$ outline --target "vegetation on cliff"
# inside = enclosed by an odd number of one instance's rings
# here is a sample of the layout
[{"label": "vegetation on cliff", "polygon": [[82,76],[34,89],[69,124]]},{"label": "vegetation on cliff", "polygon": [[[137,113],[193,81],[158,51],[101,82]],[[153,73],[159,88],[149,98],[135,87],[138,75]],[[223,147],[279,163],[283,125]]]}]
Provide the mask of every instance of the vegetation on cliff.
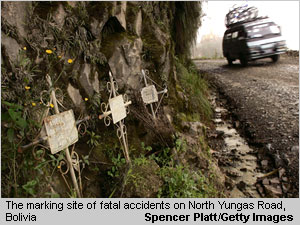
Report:
[{"label": "vegetation on cliff", "polygon": [[[206,85],[189,59],[190,50],[200,23],[201,13],[201,2],[2,2],[1,28],[2,34],[2,58],[1,109],[2,179],[2,197],[76,197],[70,178],[61,172],[65,165],[60,162],[66,157],[63,151],[53,155],[48,151],[43,151],[43,146],[39,145],[25,150],[20,147],[29,143],[39,137],[43,124],[43,118],[48,114],[54,114],[53,105],[50,101],[50,90],[54,88],[62,111],[73,109],[76,120],[90,115],[86,132],[72,148],[79,154],[79,182],[84,197],[213,197],[222,196],[222,182],[217,178],[219,173],[209,152],[209,148],[205,142],[205,125],[198,126],[192,131],[186,129],[186,125],[191,126],[204,123],[209,126],[211,111],[207,98],[208,94]],[[126,121],[130,156],[132,160],[132,166],[126,165],[114,126],[106,127],[99,118],[101,103],[109,101],[105,90],[110,70],[119,86],[119,92],[127,94],[132,102]],[[140,81],[142,69],[148,69],[150,78],[160,85],[167,84],[169,97],[163,99],[155,122],[141,100],[140,91],[144,84]],[[47,73],[53,81],[53,87],[49,87],[45,78]]]}]

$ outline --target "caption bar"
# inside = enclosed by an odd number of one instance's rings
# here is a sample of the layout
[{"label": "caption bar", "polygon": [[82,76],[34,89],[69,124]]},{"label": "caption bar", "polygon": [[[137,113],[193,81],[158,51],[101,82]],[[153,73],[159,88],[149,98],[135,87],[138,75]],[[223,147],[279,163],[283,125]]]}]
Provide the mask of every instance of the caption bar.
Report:
[{"label": "caption bar", "polygon": [[172,222],[186,223],[215,222],[212,224],[221,224],[224,222],[231,222],[231,224],[261,224],[261,222],[269,222],[276,224],[284,222],[284,224],[300,224],[295,207],[299,202],[295,199],[280,200],[276,199],[268,199],[264,200],[260,199],[215,199],[211,200],[201,199],[139,199],[118,199],[114,200],[98,199],[7,199],[1,199],[2,210],[1,214],[1,223],[9,224],[12,222],[20,222],[29,223],[36,222],[46,224],[49,215],[53,220],[68,217],[75,224],[81,220],[81,216],[88,216],[92,218],[111,221],[115,221],[116,217],[110,217],[116,214],[121,221],[133,220],[140,224],[162,224]]}]

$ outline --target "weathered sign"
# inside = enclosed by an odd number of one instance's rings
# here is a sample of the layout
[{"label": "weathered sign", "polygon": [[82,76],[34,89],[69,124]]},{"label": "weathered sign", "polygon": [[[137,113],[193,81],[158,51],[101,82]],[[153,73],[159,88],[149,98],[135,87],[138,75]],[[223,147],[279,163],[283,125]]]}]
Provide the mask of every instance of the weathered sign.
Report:
[{"label": "weathered sign", "polygon": [[[142,78],[144,79],[145,87],[141,90],[141,94],[143,101],[145,104],[146,105],[150,105],[151,112],[154,119],[155,121],[156,117],[156,114],[159,107],[165,94],[167,94],[167,87],[165,86],[162,91],[157,92],[155,85],[161,88],[163,88],[157,84],[157,83],[148,76],[149,75],[149,71],[147,70],[143,70],[142,68]],[[151,81],[153,84],[148,86],[147,79]],[[159,103],[153,106],[152,103],[156,103],[157,102]],[[162,94],[160,98],[160,100],[158,96],[160,94]],[[154,108],[154,107],[156,107],[155,111]]]},{"label": "weathered sign", "polygon": [[64,149],[78,141],[78,133],[74,116],[73,110],[69,110],[62,113],[56,114],[45,118],[44,121],[46,131],[48,138],[47,140],[52,154],[54,154]]},{"label": "weathered sign", "polygon": [[150,104],[156,102],[158,102],[158,94],[156,89],[154,85],[151,85],[144,87],[141,92],[142,98],[144,103],[146,104]]},{"label": "weathered sign", "polygon": [[122,95],[117,95],[119,96],[109,99],[109,104],[112,114],[113,123],[115,124],[125,118],[127,113],[126,114],[126,110],[124,102],[123,97]]}]

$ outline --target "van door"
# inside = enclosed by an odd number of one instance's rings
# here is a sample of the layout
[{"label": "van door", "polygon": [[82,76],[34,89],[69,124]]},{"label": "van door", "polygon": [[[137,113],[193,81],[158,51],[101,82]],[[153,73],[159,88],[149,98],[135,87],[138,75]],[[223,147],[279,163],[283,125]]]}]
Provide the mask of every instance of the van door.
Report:
[{"label": "van door", "polygon": [[238,32],[238,38],[237,36],[238,44],[237,42],[238,48],[238,57],[239,57],[243,56],[247,58],[248,54],[248,47],[246,41],[246,35],[247,35],[245,30],[242,26],[241,28]]}]

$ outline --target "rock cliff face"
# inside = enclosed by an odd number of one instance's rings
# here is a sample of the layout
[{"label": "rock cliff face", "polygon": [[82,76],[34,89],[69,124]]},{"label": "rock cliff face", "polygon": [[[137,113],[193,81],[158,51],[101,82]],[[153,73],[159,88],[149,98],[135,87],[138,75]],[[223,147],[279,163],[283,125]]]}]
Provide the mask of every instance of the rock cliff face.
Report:
[{"label": "rock cliff face", "polygon": [[[175,3],[152,2],[46,2],[42,3],[34,2],[2,2],[2,66],[4,70],[3,77],[4,85],[9,89],[3,89],[4,94],[2,100],[6,101],[15,100],[20,97],[20,90],[7,94],[6,90],[10,92],[9,88],[13,79],[23,79],[24,83],[19,83],[14,85],[31,86],[31,90],[38,92],[42,91],[41,87],[46,88],[45,75],[49,74],[65,95],[64,103],[70,108],[76,109],[76,114],[99,114],[97,103],[107,100],[103,97],[108,79],[108,70],[111,70],[122,93],[127,93],[132,101],[136,104],[139,90],[145,85],[141,79],[141,69],[149,69],[151,78],[160,84],[171,81],[174,73],[174,67],[172,63],[175,53],[171,32],[173,28],[173,18],[175,14]],[[15,71],[23,62],[26,66],[18,71],[24,74],[14,77]],[[143,114],[137,108],[136,113]],[[50,54],[45,50],[51,50]]]},{"label": "rock cliff face", "polygon": [[[176,122],[177,108],[185,109],[187,99],[178,81],[175,62],[179,58],[186,58],[191,41],[199,25],[198,20],[201,14],[201,4],[194,2],[29,2],[1,2],[1,23],[2,103],[2,111],[7,115],[2,121],[2,127],[8,134],[8,144],[3,146],[2,154],[9,158],[10,162],[4,165],[3,171],[11,171],[10,167],[12,159],[8,157],[11,147],[16,151],[17,147],[28,143],[39,134],[39,126],[36,122],[41,120],[44,116],[46,102],[49,101],[49,93],[42,90],[49,90],[45,77],[49,75],[54,83],[54,88],[58,88],[57,97],[64,109],[73,109],[76,119],[88,115],[93,118],[88,123],[88,137],[81,137],[75,149],[83,156],[83,164],[92,168],[85,176],[87,180],[83,188],[88,192],[87,196],[108,196],[110,191],[114,191],[107,181],[108,169],[115,180],[119,180],[115,170],[123,168],[111,159],[118,158],[119,144],[113,126],[107,127],[98,119],[101,103],[107,102],[106,84],[109,79],[108,72],[111,71],[118,85],[120,93],[126,93],[132,102],[130,108],[131,112],[126,119],[130,151],[132,156],[160,154],[163,148],[176,148],[174,120]],[[12,191],[9,177],[2,182],[3,196],[38,196],[50,188],[52,193],[64,194],[58,191],[59,187],[46,167],[36,166],[41,174],[47,178],[44,187],[36,188],[36,182],[25,176],[21,166],[17,168],[20,178],[14,185],[14,191]],[[140,91],[144,86],[141,74],[141,69],[147,69],[151,78],[161,86],[168,85],[169,98],[163,101],[157,115],[158,119],[154,122],[148,110],[141,100]],[[155,197],[162,183],[157,175],[159,160],[155,160],[148,165],[142,167],[147,175],[147,182],[155,181],[152,192],[144,195],[150,197]],[[20,151],[13,161],[26,162],[27,153]],[[142,186],[138,186],[138,197],[143,197]],[[27,165],[31,175],[38,172],[32,172],[32,166]],[[18,193],[17,183],[24,185]],[[57,166],[55,157],[51,157],[52,163]],[[137,196],[134,194],[126,193],[126,197]],[[147,151],[145,146],[151,146],[151,151]],[[112,169],[112,161],[117,168]],[[93,167],[87,159],[94,162]],[[141,168],[138,164],[132,168]],[[53,111],[49,105],[47,110]]]}]

